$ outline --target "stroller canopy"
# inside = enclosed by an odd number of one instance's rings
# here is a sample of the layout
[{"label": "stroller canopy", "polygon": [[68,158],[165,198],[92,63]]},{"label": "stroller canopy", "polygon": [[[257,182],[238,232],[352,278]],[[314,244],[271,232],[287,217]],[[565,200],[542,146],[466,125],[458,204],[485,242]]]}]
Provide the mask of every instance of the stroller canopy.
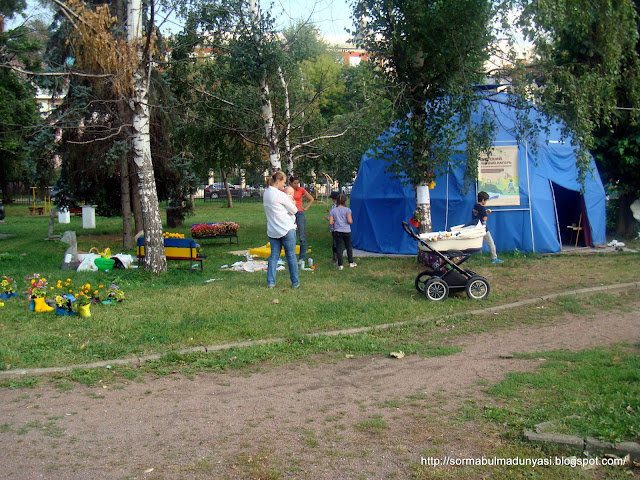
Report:
[{"label": "stroller canopy", "polygon": [[[545,122],[549,133],[539,132],[534,146],[526,142],[518,143],[514,134],[516,114],[513,108],[506,105],[483,100],[471,121],[478,121],[488,108],[496,116],[498,128],[494,142],[494,149],[509,151],[512,173],[499,173],[503,176],[492,184],[491,177],[482,182],[482,169],[479,174],[480,190],[485,190],[491,195],[487,206],[493,211],[488,217],[487,226],[499,251],[518,250],[525,252],[551,253],[560,251],[563,244],[572,243],[579,236],[581,245],[605,244],[605,192],[593,159],[582,192],[576,165],[576,150],[569,140],[561,141],[561,124]],[[375,152],[369,151],[363,156],[351,194],[350,206],[353,212],[352,238],[355,247],[366,251],[395,254],[416,254],[417,248],[416,241],[408,237],[403,230],[401,222],[412,217],[415,210],[415,191],[411,185],[403,186],[400,180],[386,172],[388,162],[375,156]],[[471,210],[477,199],[478,184],[464,190],[465,155],[459,154],[453,156],[445,171],[436,177],[436,187],[430,191],[433,230],[445,230],[471,221]],[[540,120],[539,114],[532,110],[529,117],[533,121]],[[508,204],[501,203],[508,197]]]}]

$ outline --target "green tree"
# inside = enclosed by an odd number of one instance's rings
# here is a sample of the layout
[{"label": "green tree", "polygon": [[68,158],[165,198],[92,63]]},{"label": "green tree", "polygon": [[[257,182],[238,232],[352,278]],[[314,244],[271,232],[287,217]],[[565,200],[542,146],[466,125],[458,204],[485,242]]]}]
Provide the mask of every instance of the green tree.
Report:
[{"label": "green tree", "polygon": [[322,71],[327,68],[328,74],[319,75],[320,79],[330,78],[329,87],[318,100],[318,108],[328,131],[343,133],[338,136],[324,140],[318,144],[308,157],[298,159],[297,169],[306,174],[325,172],[342,185],[352,182],[355,177],[363,154],[368,150],[378,137],[390,125],[392,109],[390,100],[385,96],[386,80],[370,63],[364,62],[354,67],[343,65],[341,59],[336,59],[326,53],[315,62],[309,62],[309,81],[315,85],[318,67]]},{"label": "green tree", "polygon": [[[327,140],[340,135],[322,115],[322,103],[332,89],[342,81],[339,74],[341,67],[327,58],[319,62],[327,47],[319,39],[317,28],[303,23],[288,26],[281,34],[275,31],[269,15],[258,11],[256,3],[233,0],[200,3],[188,13],[186,29],[176,38],[176,47],[172,53],[174,65],[170,68],[176,94],[194,101],[205,102],[212,113],[207,114],[200,109],[187,106],[188,115],[216,115],[218,125],[267,153],[266,166],[274,170],[285,169],[289,172],[307,169],[310,158],[318,158]],[[286,158],[286,168],[281,161],[281,155]],[[252,154],[251,167],[257,167]]]},{"label": "green tree", "polygon": [[[637,79],[633,81],[622,81],[616,90],[617,106],[627,106],[627,108],[618,108],[614,110],[611,125],[599,128],[595,134],[595,158],[601,176],[605,182],[615,187],[618,195],[617,205],[616,232],[617,236],[625,236],[629,237],[635,235],[637,228],[637,223],[633,217],[630,207],[631,203],[640,197],[640,124],[637,117],[637,110],[628,108],[634,105],[638,107],[638,100]],[[636,37],[635,52],[629,52],[629,65],[623,65],[620,75],[624,77],[637,75],[637,59],[640,54],[640,34]],[[636,12],[640,9],[640,0],[634,0]],[[636,29],[640,33],[640,19],[636,16]]]},{"label": "green tree", "polygon": [[[605,1],[556,0],[545,2],[522,0],[516,2],[522,13],[517,21],[525,36],[535,47],[536,59],[530,64],[520,63],[513,74],[515,91],[531,97],[550,116],[562,118],[566,126],[565,133],[573,135],[579,148],[578,163],[581,180],[587,175],[590,161],[589,152],[596,147],[595,135],[598,130],[603,131],[614,128],[622,121],[636,123],[640,93],[640,66],[637,48],[638,39],[637,8],[633,0]],[[629,114],[620,115],[617,111],[619,107],[630,108]]]},{"label": "green tree", "polygon": [[12,181],[29,178],[27,167],[27,151],[26,146],[35,126],[39,121],[37,104],[34,100],[35,91],[28,83],[21,81],[17,74],[7,69],[0,68],[0,184],[3,194],[2,203],[10,203],[8,184]]},{"label": "green tree", "polygon": [[27,2],[12,0],[0,0],[0,187],[3,193],[2,203],[9,203],[9,182],[21,179],[29,180],[28,160],[26,147],[40,121],[37,104],[34,99],[35,89],[26,75],[15,72],[12,67],[31,69],[38,66],[40,43],[30,32],[29,26],[23,25],[5,31],[5,19],[10,19],[24,10]]},{"label": "green tree", "polygon": [[[101,215],[123,215],[123,245],[130,248],[133,244],[131,213],[134,213],[136,231],[145,230],[143,216],[138,178],[131,141],[132,113],[127,100],[132,88],[132,72],[137,61],[134,52],[122,34],[126,18],[126,1],[112,2],[109,8],[99,0],[92,8],[76,3],[72,4],[74,10],[59,10],[51,26],[52,32],[45,59],[48,68],[59,73],[65,80],[65,100],[50,119],[53,127],[39,137],[37,152],[51,150],[53,129],[62,130],[62,141],[54,145],[62,160],[59,201],[65,205],[83,201],[97,204]],[[156,209],[160,200],[169,200],[180,206],[194,183],[188,163],[173,157],[169,140],[172,129],[172,120],[169,114],[171,101],[163,76],[154,68],[149,73],[150,86],[148,104],[155,108],[150,109],[149,137],[151,149]],[[49,82],[48,87],[55,92],[59,85],[55,82]],[[83,30],[91,34],[91,41],[86,41],[87,35],[77,35]],[[73,22],[69,21],[75,14],[80,16]],[[80,75],[70,74],[73,69]]]},{"label": "green tree", "polygon": [[634,223],[628,207],[640,192],[640,160],[638,115],[640,104],[640,77],[638,11],[640,3],[636,0],[603,1],[558,0],[542,2],[523,0],[516,3],[521,10],[519,22],[527,39],[535,46],[536,58],[531,64],[520,64],[514,73],[516,91],[530,95],[548,115],[562,118],[566,125],[566,133],[572,133],[580,150],[578,160],[581,178],[588,174],[590,157],[589,152],[593,150],[604,181],[617,185],[620,193],[620,214],[618,228],[621,234],[631,234]]},{"label": "green tree", "polygon": [[477,171],[473,166],[482,150],[488,150],[492,131],[491,118],[480,125],[470,125],[467,121],[478,97],[472,85],[483,81],[483,64],[488,57],[488,48],[492,39],[490,25],[494,12],[491,0],[360,0],[355,6],[355,17],[367,20],[359,32],[362,46],[370,53],[370,58],[388,78],[396,122],[393,133],[377,144],[377,151],[391,162],[388,168],[416,188],[417,215],[420,219],[421,231],[431,231],[430,204],[428,200],[428,185],[457,149],[461,134],[466,133],[466,144],[470,166],[467,170],[471,176]]}]

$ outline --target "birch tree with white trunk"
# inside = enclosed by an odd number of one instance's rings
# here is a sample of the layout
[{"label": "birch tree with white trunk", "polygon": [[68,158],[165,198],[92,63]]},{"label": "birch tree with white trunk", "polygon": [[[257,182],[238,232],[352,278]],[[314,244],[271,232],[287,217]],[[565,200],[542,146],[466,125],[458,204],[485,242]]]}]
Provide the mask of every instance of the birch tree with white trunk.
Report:
[{"label": "birch tree with white trunk", "polygon": [[[275,120],[270,94],[268,79],[266,70],[262,70],[259,82],[261,107],[265,131],[266,139],[269,155],[270,166],[272,171],[276,171],[281,170],[281,162],[279,146],[279,135]],[[259,5],[256,0],[249,0],[250,27],[252,32],[252,36],[256,46],[260,45],[263,39],[261,33],[261,17]]]},{"label": "birch tree with white trunk", "polygon": [[132,111],[132,145],[138,181],[140,204],[142,212],[145,247],[144,268],[158,274],[167,271],[167,264],[164,252],[164,242],[162,234],[162,226],[151,153],[150,132],[149,92],[150,76],[150,66],[148,54],[151,49],[149,43],[151,36],[144,37],[142,26],[142,5],[141,0],[129,0],[127,14],[127,37],[130,45],[134,47],[137,54],[138,63],[133,72],[133,94],[129,101],[129,106]]}]

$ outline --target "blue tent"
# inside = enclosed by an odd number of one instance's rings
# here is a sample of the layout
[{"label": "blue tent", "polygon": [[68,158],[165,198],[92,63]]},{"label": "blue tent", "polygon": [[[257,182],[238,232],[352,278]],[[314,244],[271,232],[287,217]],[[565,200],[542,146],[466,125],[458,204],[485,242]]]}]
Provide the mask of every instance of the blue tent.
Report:
[{"label": "blue tent", "polygon": [[[481,102],[477,115],[481,115],[484,108],[495,112],[499,128],[493,145],[497,148],[510,147],[512,152],[517,152],[517,171],[516,182],[520,198],[514,198],[516,205],[502,206],[490,206],[492,213],[488,217],[488,227],[492,234],[498,251],[518,251],[543,253],[560,252],[563,244],[573,244],[579,235],[580,245],[605,244],[605,192],[593,159],[582,193],[578,177],[575,148],[568,142],[561,142],[560,125],[547,123],[548,133],[540,132],[535,147],[525,142],[519,144],[513,134],[516,116],[512,108],[505,105],[485,101]],[[355,247],[366,251],[395,254],[415,254],[417,250],[416,242],[403,231],[401,223],[412,217],[415,210],[415,192],[411,186],[404,186],[385,171],[389,162],[375,157],[370,150],[363,156],[351,194],[350,206],[353,212],[352,239]],[[437,177],[435,188],[430,191],[433,230],[447,230],[453,226],[468,223],[471,219],[471,210],[476,201],[477,185],[464,190],[464,155],[454,155],[446,171]],[[538,115],[533,111],[530,118],[535,121]],[[493,198],[498,197],[483,185]],[[583,229],[568,228],[577,224]]]}]

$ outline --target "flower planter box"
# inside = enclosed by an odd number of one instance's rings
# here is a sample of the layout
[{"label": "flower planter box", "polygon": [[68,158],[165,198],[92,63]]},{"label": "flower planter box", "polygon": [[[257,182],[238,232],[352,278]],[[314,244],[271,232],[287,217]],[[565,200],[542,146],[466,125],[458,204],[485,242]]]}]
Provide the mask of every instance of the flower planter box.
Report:
[{"label": "flower planter box", "polygon": [[209,223],[191,224],[191,234],[193,238],[199,241],[211,239],[225,238],[229,238],[229,244],[231,245],[234,237],[237,245],[239,245],[239,241],[237,233],[238,225],[232,222],[217,222],[213,223]]}]

